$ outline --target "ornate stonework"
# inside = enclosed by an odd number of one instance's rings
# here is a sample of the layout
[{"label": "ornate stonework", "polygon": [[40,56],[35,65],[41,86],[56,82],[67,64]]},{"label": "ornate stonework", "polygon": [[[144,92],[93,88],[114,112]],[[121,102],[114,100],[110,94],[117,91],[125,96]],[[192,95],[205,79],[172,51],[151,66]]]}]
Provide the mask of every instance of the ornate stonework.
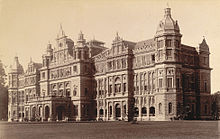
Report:
[{"label": "ornate stonework", "polygon": [[19,64],[18,57],[15,57],[15,62],[11,68],[9,75],[9,98],[8,113],[9,121],[41,120],[42,121],[77,120],[131,120],[135,118],[142,121],[155,120],[169,120],[173,118],[182,117],[192,119],[204,119],[210,117],[210,85],[209,48],[205,40],[196,48],[182,44],[180,31],[178,22],[173,20],[171,16],[171,9],[166,7],[164,18],[159,23],[155,36],[151,39],[138,42],[133,42],[122,39],[117,33],[110,49],[104,47],[104,43],[96,40],[86,41],[81,31],[76,43],[67,37],[61,28],[56,40],[56,45],[53,49],[51,44],[48,44],[45,54],[42,57],[42,64],[35,63],[31,60],[28,65],[28,69],[24,72],[22,66]]}]

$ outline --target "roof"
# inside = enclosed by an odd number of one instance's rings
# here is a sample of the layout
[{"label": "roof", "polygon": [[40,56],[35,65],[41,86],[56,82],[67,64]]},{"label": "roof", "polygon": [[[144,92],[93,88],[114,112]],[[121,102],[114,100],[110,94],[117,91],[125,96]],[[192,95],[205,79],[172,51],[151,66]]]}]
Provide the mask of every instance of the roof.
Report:
[{"label": "roof", "polygon": [[151,39],[146,40],[138,42],[137,42],[134,48],[135,49],[142,48],[144,45],[146,47],[151,46],[155,46],[155,42],[153,38]]}]

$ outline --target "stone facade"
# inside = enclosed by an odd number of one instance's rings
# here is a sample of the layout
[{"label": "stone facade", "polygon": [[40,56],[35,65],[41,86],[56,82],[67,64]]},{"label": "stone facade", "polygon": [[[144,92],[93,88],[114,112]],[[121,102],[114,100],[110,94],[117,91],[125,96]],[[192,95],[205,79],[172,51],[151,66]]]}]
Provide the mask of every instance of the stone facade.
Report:
[{"label": "stone facade", "polygon": [[180,43],[182,35],[179,28],[178,22],[173,20],[171,16],[171,8],[166,8],[163,20],[160,20],[155,36],[151,39],[138,42],[133,42],[122,39],[117,33],[110,49],[104,47],[104,43],[100,41],[92,40],[87,43],[81,31],[76,43],[68,38],[61,27],[60,31],[56,39],[57,43],[54,48],[49,43],[45,53],[42,57],[42,64],[31,62],[28,65],[28,69],[24,72],[22,66],[19,64],[18,57],[15,57],[15,63],[13,64],[9,73],[9,98],[8,113],[9,121],[39,120],[44,121],[74,120],[78,121],[87,120],[102,120],[106,121],[115,120],[131,120],[135,118],[140,121],[159,120],[169,120],[175,117],[183,117],[191,119],[202,119],[209,118],[211,114],[210,110],[211,108],[210,85],[209,48],[204,38],[202,42],[197,48]]}]

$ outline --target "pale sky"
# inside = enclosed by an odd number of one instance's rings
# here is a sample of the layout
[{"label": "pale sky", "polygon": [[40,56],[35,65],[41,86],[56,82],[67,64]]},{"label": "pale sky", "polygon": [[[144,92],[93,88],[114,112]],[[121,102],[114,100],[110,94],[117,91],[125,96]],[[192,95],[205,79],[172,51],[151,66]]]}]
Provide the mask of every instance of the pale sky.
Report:
[{"label": "pale sky", "polygon": [[210,48],[211,55],[210,56],[211,68],[213,68],[211,75],[211,86],[212,93],[220,90],[220,17],[220,0],[212,0],[208,1],[204,0],[155,0],[157,1],[149,0],[84,0],[0,0],[0,58],[6,66],[9,66],[12,62],[15,55],[18,55],[20,63],[26,68],[31,56],[33,61],[40,62],[43,54],[49,41],[54,45],[60,24],[62,24],[65,34],[75,41],[81,29],[87,40],[91,40],[93,38],[106,42],[106,47],[110,47],[117,31],[123,39],[133,41],[135,42],[153,38],[155,34],[157,26],[164,15],[164,8],[166,8],[168,4],[172,11],[172,16],[174,20],[178,20],[182,35],[182,43],[196,47],[202,40],[204,35]]}]

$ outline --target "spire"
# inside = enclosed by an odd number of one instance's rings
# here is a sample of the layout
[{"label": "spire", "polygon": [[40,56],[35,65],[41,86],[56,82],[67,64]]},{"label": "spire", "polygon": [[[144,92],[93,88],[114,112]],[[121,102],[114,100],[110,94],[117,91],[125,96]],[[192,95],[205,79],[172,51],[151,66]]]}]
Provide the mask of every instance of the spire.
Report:
[{"label": "spire", "polygon": [[13,65],[11,65],[11,67],[10,72],[14,72],[21,73],[23,72],[23,68],[19,62],[17,54],[14,58]]},{"label": "spire", "polygon": [[60,24],[60,29],[58,35],[57,33],[57,38],[60,38],[65,36],[65,32],[64,32],[61,22]]},{"label": "spire", "polygon": [[121,39],[118,33],[118,32],[117,30],[115,40],[120,40]]}]

